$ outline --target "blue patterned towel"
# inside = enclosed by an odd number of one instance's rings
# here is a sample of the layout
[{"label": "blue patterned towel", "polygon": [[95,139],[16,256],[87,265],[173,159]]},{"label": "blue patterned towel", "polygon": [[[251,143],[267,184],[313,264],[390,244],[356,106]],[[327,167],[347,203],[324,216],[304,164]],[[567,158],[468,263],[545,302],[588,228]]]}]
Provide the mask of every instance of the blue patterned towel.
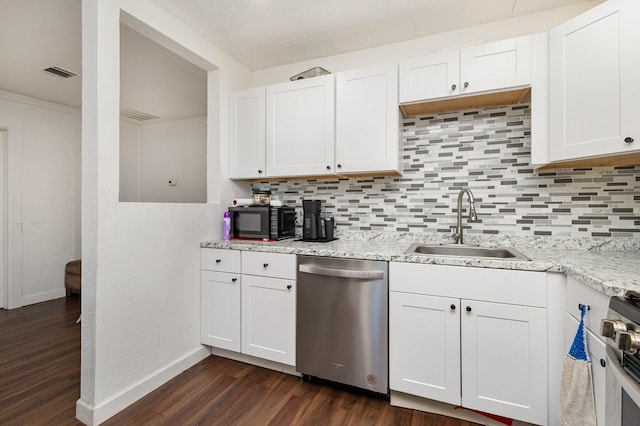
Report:
[{"label": "blue patterned towel", "polygon": [[587,306],[583,303],[581,311],[581,319],[574,339],[570,349],[564,361],[561,379],[560,400],[560,416],[561,424],[567,426],[593,426],[597,424],[596,420],[591,361],[588,352],[584,322]]}]

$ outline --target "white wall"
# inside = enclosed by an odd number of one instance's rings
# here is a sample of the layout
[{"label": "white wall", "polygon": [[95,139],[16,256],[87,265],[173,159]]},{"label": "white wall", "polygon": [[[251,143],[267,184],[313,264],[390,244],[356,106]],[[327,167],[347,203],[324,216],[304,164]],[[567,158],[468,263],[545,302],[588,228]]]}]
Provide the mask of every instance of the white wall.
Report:
[{"label": "white wall", "polygon": [[543,32],[596,5],[596,1],[580,3],[501,21],[489,23],[421,38],[333,56],[314,59],[292,64],[253,71],[251,82],[251,87],[255,87],[288,81],[290,77],[303,71],[318,66],[322,67],[333,73],[366,66],[416,57],[448,49],[500,40],[518,36]]},{"label": "white wall", "polygon": [[122,202],[135,202],[140,201],[140,125],[132,124],[121,120],[119,137],[120,139],[119,190],[119,200]]},{"label": "white wall", "polygon": [[78,110],[6,92],[0,92],[0,128],[8,129],[8,217],[7,221],[8,241],[8,307],[13,308],[65,296],[64,269],[66,262],[80,257],[80,138],[81,118]]},{"label": "white wall", "polygon": [[[206,152],[207,130],[206,117],[193,119],[172,121],[135,126],[123,123],[120,133],[120,201],[163,202],[204,203],[207,199]],[[178,181],[175,186],[168,186],[169,178]]]},{"label": "white wall", "polygon": [[[118,2],[83,0],[83,154],[82,225],[83,229],[82,356],[81,395],[77,405],[77,416],[86,424],[98,424],[209,354],[199,340],[199,242],[221,236],[220,195],[234,192],[234,187],[220,177],[221,164],[220,141],[226,139],[228,92],[248,84],[249,72],[182,23],[147,0],[122,0]],[[120,6],[127,14],[121,18],[137,31],[208,70],[207,181],[208,202],[204,204],[162,203],[119,203],[119,108],[118,31],[120,20]]]}]

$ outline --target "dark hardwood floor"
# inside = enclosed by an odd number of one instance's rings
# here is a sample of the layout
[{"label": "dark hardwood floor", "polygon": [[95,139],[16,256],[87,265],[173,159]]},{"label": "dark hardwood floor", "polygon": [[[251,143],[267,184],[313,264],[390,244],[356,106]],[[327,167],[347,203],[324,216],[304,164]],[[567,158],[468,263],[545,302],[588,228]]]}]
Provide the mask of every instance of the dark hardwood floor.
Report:
[{"label": "dark hardwood floor", "polygon": [[[473,423],[411,410],[392,407],[384,400],[338,388],[311,382],[304,382],[299,378],[212,355],[104,423],[104,425],[424,425],[469,426]],[[80,325],[75,323],[80,311],[80,302],[76,295],[9,311],[0,310],[0,425],[81,425],[75,418],[75,403],[79,396],[80,356]]]},{"label": "dark hardwood floor", "polygon": [[75,402],[79,398],[80,384],[80,324],[76,324],[80,309],[80,299],[77,295],[12,310],[0,310],[0,425],[66,425],[81,424],[75,420]]}]

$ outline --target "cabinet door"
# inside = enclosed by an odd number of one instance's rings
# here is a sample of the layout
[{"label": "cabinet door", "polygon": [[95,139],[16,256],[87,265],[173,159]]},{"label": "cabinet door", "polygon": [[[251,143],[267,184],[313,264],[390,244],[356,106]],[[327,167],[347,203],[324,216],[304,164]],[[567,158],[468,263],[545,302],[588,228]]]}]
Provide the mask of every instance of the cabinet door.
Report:
[{"label": "cabinet door", "polygon": [[298,81],[268,86],[266,94],[267,102],[266,113],[267,121],[266,126],[267,130],[266,143],[267,173],[269,177],[308,176],[334,174],[334,114],[335,110],[334,99],[334,83],[333,74]]},{"label": "cabinet door", "polygon": [[[592,362],[592,372],[596,413],[597,425],[605,425],[606,379],[606,364],[602,365],[606,358],[606,344],[590,330],[586,330],[587,342],[587,349]],[[572,344],[580,321],[567,312],[566,317],[566,331],[565,335],[566,351],[568,352]]]},{"label": "cabinet door", "polygon": [[265,176],[265,130],[265,88],[258,88],[230,94],[229,111],[229,178],[255,178]]},{"label": "cabinet door", "polygon": [[[637,100],[640,95],[640,84],[637,79],[640,74],[640,56],[637,52],[640,38],[640,28],[637,24],[637,18],[640,14],[640,3],[635,0],[611,0],[597,6],[554,29],[550,33],[550,159],[554,161],[622,153],[640,149],[640,124]],[[625,142],[626,138],[636,139],[634,143]]]},{"label": "cabinet door", "polygon": [[460,93],[464,94],[496,90],[520,86],[525,86],[531,84],[531,36],[521,37],[464,48],[460,52]]},{"label": "cabinet door", "polygon": [[397,63],[339,73],[336,78],[336,173],[349,173],[387,171],[398,171],[400,154],[399,138],[398,79]]},{"label": "cabinet door", "polygon": [[448,52],[439,53],[403,61],[399,65],[399,99],[400,103],[407,103],[459,95],[459,71],[460,63],[459,50],[453,50]]},{"label": "cabinet door", "polygon": [[241,289],[240,274],[223,273],[202,270],[201,275],[201,343],[233,351],[240,352],[240,323],[241,317],[240,312]]},{"label": "cabinet door", "polygon": [[390,308],[389,327],[390,385],[391,389],[456,405],[460,405],[460,318],[459,299],[395,292],[390,292]]},{"label": "cabinet door", "polygon": [[547,376],[546,309],[466,300],[461,300],[462,378],[462,406],[536,424],[547,424]]},{"label": "cabinet door", "polygon": [[243,275],[242,280],[242,353],[290,365],[295,365],[295,327],[296,315],[295,311],[296,293],[295,281],[289,280],[247,275]]}]

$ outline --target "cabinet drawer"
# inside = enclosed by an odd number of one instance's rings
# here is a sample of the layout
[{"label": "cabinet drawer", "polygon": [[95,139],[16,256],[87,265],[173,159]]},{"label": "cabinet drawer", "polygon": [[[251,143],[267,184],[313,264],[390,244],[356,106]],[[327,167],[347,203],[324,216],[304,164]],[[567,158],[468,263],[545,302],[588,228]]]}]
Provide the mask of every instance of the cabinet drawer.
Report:
[{"label": "cabinet drawer", "polygon": [[600,326],[601,320],[607,316],[609,300],[609,296],[590,287],[574,277],[568,275],[567,282],[567,302],[566,311],[572,314],[575,318],[580,318],[579,304],[586,304],[590,306],[585,317],[585,326],[598,336],[600,332]]},{"label": "cabinet drawer", "polygon": [[241,258],[240,251],[235,250],[219,249],[201,248],[201,269],[206,270],[222,272],[241,273]]},{"label": "cabinet drawer", "polygon": [[403,292],[448,297],[452,297],[538,307],[547,307],[547,284],[546,273],[540,272],[484,268],[389,262],[390,290]]},{"label": "cabinet drawer", "polygon": [[242,273],[245,274],[272,277],[277,278],[292,279],[296,279],[296,256],[292,254],[284,254],[247,251],[242,251]]}]

